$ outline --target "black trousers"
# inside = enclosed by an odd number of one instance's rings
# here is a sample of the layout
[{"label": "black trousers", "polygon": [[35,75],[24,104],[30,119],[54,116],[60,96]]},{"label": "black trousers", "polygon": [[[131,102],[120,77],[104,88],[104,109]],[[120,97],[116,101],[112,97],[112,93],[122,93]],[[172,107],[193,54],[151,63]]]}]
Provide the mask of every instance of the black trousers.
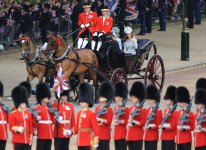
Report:
[{"label": "black trousers", "polygon": [[69,145],[70,139],[68,138],[55,138],[55,150],[69,150]]},{"label": "black trousers", "polygon": [[49,88],[53,88],[54,84],[54,79],[55,81],[54,76],[47,76],[45,80],[45,82],[51,87]]},{"label": "black trousers", "polygon": [[115,140],[115,150],[126,150],[127,147],[126,142],[123,138],[122,140]]},{"label": "black trousers", "polygon": [[146,14],[146,31],[148,32],[152,32],[152,11],[147,11]]},{"label": "black trousers", "polygon": [[129,150],[142,150],[143,145],[143,141],[141,140],[137,141],[129,141],[127,142]]},{"label": "black trousers", "polygon": [[204,147],[196,147],[195,150],[206,150],[206,146],[202,146]]},{"label": "black trousers", "polygon": [[45,28],[41,28],[42,42],[43,45],[46,41],[47,43],[47,29]]},{"label": "black trousers", "polygon": [[17,150],[29,150],[29,144],[24,144],[14,143],[14,149]]},{"label": "black trousers", "polygon": [[37,139],[37,143],[36,150],[51,150],[52,140],[50,139]]},{"label": "black trousers", "polygon": [[5,150],[6,146],[6,142],[8,141],[5,140],[0,140],[0,150]]},{"label": "black trousers", "polygon": [[177,144],[177,150],[191,150],[191,142],[183,144]]},{"label": "black trousers", "polygon": [[109,147],[110,140],[101,140],[99,141],[99,145],[97,149],[98,150],[110,150],[110,145]]},{"label": "black trousers", "polygon": [[158,141],[145,141],[145,150],[157,150],[157,147]]},{"label": "black trousers", "polygon": [[90,150],[90,146],[80,146],[79,145],[78,150]]},{"label": "black trousers", "polygon": [[162,145],[161,143],[162,150],[175,150],[176,148],[176,146],[174,140],[162,140]]}]

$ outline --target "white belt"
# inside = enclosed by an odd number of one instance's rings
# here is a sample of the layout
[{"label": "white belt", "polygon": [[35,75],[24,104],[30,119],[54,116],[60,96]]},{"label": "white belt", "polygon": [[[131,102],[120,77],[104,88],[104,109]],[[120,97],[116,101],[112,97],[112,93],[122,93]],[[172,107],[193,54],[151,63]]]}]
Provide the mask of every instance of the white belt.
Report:
[{"label": "white belt", "polygon": [[70,122],[70,120],[62,120],[58,122],[61,124],[69,124]]},{"label": "white belt", "polygon": [[50,120],[42,120],[37,122],[40,124],[52,124],[52,121]]},{"label": "white belt", "polygon": [[0,120],[0,124],[7,124],[7,121]]}]

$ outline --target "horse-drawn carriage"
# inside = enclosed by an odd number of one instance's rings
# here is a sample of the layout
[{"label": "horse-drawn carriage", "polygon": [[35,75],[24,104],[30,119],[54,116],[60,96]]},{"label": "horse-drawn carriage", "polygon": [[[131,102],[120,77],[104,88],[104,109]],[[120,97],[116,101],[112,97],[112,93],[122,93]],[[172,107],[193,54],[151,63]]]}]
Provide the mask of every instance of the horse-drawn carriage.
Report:
[{"label": "horse-drawn carriage", "polygon": [[[127,84],[129,80],[134,79],[143,79],[145,84],[145,85],[152,84],[156,85],[161,92],[164,82],[165,74],[164,65],[161,57],[157,53],[156,44],[152,41],[144,39],[145,40],[138,40],[138,48],[136,51],[136,55],[131,55],[127,56],[119,49],[115,47],[116,42],[112,39],[105,42],[99,52],[94,52],[88,49],[76,50],[72,48],[68,48],[67,42],[59,35],[53,35],[48,37],[48,44],[44,54],[48,54],[47,59],[49,58],[56,64],[61,63],[64,73],[66,77],[70,82],[71,87],[75,97],[77,94],[77,88],[80,82],[84,82],[84,79],[92,80],[96,91],[98,85],[98,81],[101,83],[102,79],[111,80],[114,84],[118,81],[122,81]],[[26,47],[27,53],[31,53],[31,49]],[[37,53],[33,50],[32,55]],[[80,79],[75,78],[76,74]],[[144,63],[148,60],[147,64]],[[86,71],[86,76],[84,75]],[[25,48],[23,51],[25,52]],[[151,53],[153,53],[151,57]]]}]

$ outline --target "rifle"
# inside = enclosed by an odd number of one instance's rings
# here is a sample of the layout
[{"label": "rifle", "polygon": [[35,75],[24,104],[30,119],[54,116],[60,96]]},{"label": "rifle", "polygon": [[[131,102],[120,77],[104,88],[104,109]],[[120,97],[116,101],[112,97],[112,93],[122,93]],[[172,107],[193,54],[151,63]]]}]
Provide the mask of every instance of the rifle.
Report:
[{"label": "rifle", "polygon": [[0,106],[1,106],[3,111],[7,113],[10,113],[11,111],[11,109],[10,108],[6,106],[6,104],[1,101],[0,102]]},{"label": "rifle", "polygon": [[49,102],[48,101],[47,106],[49,109],[48,109],[51,114],[53,114],[56,118],[57,119],[61,116],[58,114],[60,114],[59,110],[58,112],[55,108],[54,109],[51,103]]},{"label": "rifle", "polygon": [[97,113],[97,118],[98,118],[102,115],[107,114],[107,110],[108,108],[112,102],[112,100],[109,101],[105,104],[103,108],[99,109]]},{"label": "rifle", "polygon": [[203,114],[198,116],[197,119],[197,126],[201,126],[203,122],[204,124],[206,121],[205,116],[206,118],[206,109],[205,107]]},{"label": "rifle", "polygon": [[192,104],[190,101],[190,105],[189,103],[186,109],[184,114],[180,116],[180,122],[179,126],[183,126],[185,123],[189,122],[189,113],[191,109]]},{"label": "rifle", "polygon": [[141,101],[141,102],[138,107],[134,109],[130,115],[130,119],[132,119],[133,121],[134,117],[141,115],[140,114],[140,110],[143,106],[145,102],[145,100]]},{"label": "rifle", "polygon": [[119,120],[119,117],[125,114],[124,108],[125,109],[124,107],[126,106],[127,100],[126,98],[125,100],[123,100],[121,105],[119,109],[116,110],[115,115],[115,119],[118,120]]},{"label": "rifle", "polygon": [[159,102],[157,102],[153,108],[152,111],[152,113],[148,115],[146,122],[146,126],[150,126],[148,125],[153,121],[156,114],[156,112],[159,107]]},{"label": "rifle", "polygon": [[176,109],[177,108],[177,104],[174,104],[173,107],[172,107],[167,115],[165,115],[161,123],[161,126],[165,125],[163,124],[165,123],[169,120],[172,114]]},{"label": "rifle", "polygon": [[31,107],[31,104],[28,103],[28,111],[33,115],[36,120],[37,120],[37,116],[38,117],[40,112],[42,111],[40,110],[36,110]]}]

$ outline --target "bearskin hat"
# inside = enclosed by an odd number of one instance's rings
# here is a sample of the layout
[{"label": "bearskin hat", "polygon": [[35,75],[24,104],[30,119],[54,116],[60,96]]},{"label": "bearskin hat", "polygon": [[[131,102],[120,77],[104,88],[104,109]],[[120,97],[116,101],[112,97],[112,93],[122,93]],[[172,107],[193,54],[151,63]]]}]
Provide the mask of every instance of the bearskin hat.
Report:
[{"label": "bearskin hat", "polygon": [[[70,91],[68,90],[64,90],[60,95],[60,97],[63,96],[69,96]],[[55,92],[55,95],[56,99],[59,99],[57,95],[57,92]]]},{"label": "bearskin hat", "polygon": [[174,102],[175,100],[176,87],[172,85],[168,86],[165,94],[164,99],[167,100],[169,99]]},{"label": "bearskin hat", "polygon": [[18,108],[20,104],[25,103],[27,104],[28,102],[28,94],[27,89],[23,86],[18,86],[13,89],[11,94],[15,107]]},{"label": "bearskin hat", "polygon": [[94,101],[94,91],[92,85],[91,85],[88,83],[81,83],[79,86],[78,94],[79,100],[79,102],[85,102],[89,104],[89,107],[93,107]]},{"label": "bearskin hat", "polygon": [[27,89],[28,95],[28,97],[30,97],[32,88],[30,83],[28,81],[24,81],[19,84],[19,85],[23,86]]},{"label": "bearskin hat", "polygon": [[127,85],[124,83],[120,81],[116,83],[114,89],[114,96],[118,96],[123,98],[123,99],[127,98],[128,92]]},{"label": "bearskin hat", "polygon": [[51,94],[49,86],[45,83],[39,83],[36,87],[36,98],[38,103],[41,104],[42,99],[47,98],[51,99],[49,98],[51,98]]},{"label": "bearskin hat", "polygon": [[206,90],[204,89],[197,89],[195,95],[195,104],[200,104],[198,103],[205,104],[206,106]]},{"label": "bearskin hat", "polygon": [[141,101],[145,99],[145,87],[143,83],[138,81],[134,83],[133,84],[131,88],[129,94],[131,95],[129,96],[134,96],[138,98],[139,100],[140,98],[140,102]]},{"label": "bearskin hat", "polygon": [[201,88],[206,89],[206,78],[199,78],[196,83],[196,89],[197,89]]},{"label": "bearskin hat", "polygon": [[3,97],[4,91],[3,83],[0,81],[0,97]]},{"label": "bearskin hat", "polygon": [[146,87],[146,99],[156,100],[158,103],[160,100],[160,93],[156,86],[152,85],[150,85]]},{"label": "bearskin hat", "polygon": [[114,89],[112,83],[109,81],[105,81],[103,82],[102,82],[99,88],[98,93],[98,97],[102,97],[107,98],[108,101],[112,100],[114,96]]},{"label": "bearskin hat", "polygon": [[177,102],[181,102],[188,103],[189,105],[190,101],[190,95],[188,89],[186,87],[180,86],[182,87],[178,87],[176,90],[176,93],[175,98]]}]

